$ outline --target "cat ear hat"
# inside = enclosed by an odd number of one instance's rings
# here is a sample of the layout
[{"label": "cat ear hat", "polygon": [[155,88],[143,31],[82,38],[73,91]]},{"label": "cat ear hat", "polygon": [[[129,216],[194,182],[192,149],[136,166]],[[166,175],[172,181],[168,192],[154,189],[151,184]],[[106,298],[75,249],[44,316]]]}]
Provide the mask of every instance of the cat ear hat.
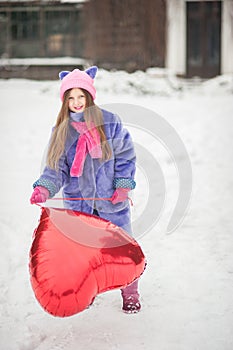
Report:
[{"label": "cat ear hat", "polygon": [[63,71],[59,73],[59,77],[61,81],[60,93],[60,97],[63,102],[64,94],[67,90],[74,88],[79,88],[87,90],[90,94],[94,100],[96,96],[96,90],[94,86],[94,79],[96,75],[98,69],[96,66],[92,66],[84,71],[78,70],[80,69],[75,69],[72,71]]}]

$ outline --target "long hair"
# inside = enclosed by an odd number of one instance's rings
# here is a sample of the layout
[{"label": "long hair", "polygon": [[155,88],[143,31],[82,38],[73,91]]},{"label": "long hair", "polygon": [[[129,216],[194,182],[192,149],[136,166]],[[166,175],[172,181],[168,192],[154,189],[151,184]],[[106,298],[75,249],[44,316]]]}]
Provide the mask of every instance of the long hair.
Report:
[{"label": "long hair", "polygon": [[[54,128],[48,150],[46,163],[49,168],[57,170],[58,168],[59,160],[63,153],[65,148],[65,143],[68,135],[69,123],[69,97],[71,89],[70,89],[65,92],[63,102],[59,113],[57,119],[56,124]],[[112,157],[112,152],[108,142],[106,136],[104,128],[104,124],[103,115],[101,110],[94,102],[91,95],[85,90],[81,88],[86,98],[86,106],[84,112],[84,119],[91,132],[91,124],[94,123],[96,128],[99,133],[100,137],[102,152],[102,160],[108,160]]]}]

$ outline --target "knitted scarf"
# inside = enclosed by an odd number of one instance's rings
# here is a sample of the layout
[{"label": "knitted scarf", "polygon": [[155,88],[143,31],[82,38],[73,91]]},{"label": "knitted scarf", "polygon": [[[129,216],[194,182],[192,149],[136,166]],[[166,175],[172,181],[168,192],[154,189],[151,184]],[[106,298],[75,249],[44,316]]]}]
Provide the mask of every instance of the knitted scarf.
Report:
[{"label": "knitted scarf", "polygon": [[101,147],[100,136],[93,122],[92,121],[91,128],[88,128],[85,122],[71,122],[72,125],[80,135],[77,143],[75,156],[70,171],[70,175],[73,177],[77,177],[82,176],[85,160],[88,153],[92,158],[102,158],[102,151]]}]

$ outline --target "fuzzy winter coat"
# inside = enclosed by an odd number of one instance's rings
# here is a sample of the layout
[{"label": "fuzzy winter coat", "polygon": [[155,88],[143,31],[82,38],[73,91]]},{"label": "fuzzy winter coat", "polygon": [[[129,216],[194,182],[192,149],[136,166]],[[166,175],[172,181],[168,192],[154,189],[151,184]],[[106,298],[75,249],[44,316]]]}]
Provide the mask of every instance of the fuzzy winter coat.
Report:
[{"label": "fuzzy winter coat", "polygon": [[[106,161],[99,159],[94,159],[88,154],[84,162],[83,174],[79,177],[71,177],[70,171],[75,155],[79,134],[70,124],[64,152],[59,162],[59,167],[58,171],[46,167],[38,180],[33,185],[33,187],[40,186],[46,187],[50,193],[51,198],[62,188],[64,198],[73,198],[77,197],[88,198],[98,197],[111,198],[116,188],[121,187],[134,189],[135,185],[134,177],[135,173],[135,164],[136,160],[133,143],[130,134],[123,126],[118,116],[106,110],[102,110],[104,122],[105,133],[109,144],[112,150],[112,156],[110,160]],[[100,201],[86,200],[68,201],[63,202],[66,208],[92,214],[95,208],[98,212],[100,217],[110,221],[123,228],[130,233],[131,232],[130,223],[130,210],[128,201],[114,205],[109,201]],[[83,113],[70,113],[70,121],[83,122]]]}]

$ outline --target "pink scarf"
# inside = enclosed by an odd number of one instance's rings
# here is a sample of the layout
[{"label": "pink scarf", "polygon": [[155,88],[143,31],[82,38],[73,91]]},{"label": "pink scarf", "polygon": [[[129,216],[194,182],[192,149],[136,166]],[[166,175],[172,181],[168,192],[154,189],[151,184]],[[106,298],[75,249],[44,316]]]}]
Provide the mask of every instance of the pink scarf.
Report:
[{"label": "pink scarf", "polygon": [[87,126],[85,122],[71,122],[72,126],[77,130],[80,135],[77,143],[75,156],[71,167],[70,174],[73,177],[78,177],[82,175],[85,161],[86,157],[88,153],[93,158],[102,158],[102,152],[100,140],[100,136],[93,122],[92,122],[90,130]]}]

